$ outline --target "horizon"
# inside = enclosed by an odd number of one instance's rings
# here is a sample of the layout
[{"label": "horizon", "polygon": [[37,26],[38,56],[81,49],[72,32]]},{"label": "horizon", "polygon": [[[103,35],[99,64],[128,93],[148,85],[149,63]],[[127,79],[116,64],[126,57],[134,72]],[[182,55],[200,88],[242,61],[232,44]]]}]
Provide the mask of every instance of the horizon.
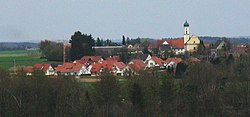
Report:
[{"label": "horizon", "polygon": [[156,39],[182,37],[183,33],[183,25],[186,20],[189,22],[191,35],[201,36],[206,35],[214,37],[234,37],[249,36],[250,21],[248,21],[250,14],[247,9],[250,4],[250,2],[246,0],[238,1],[231,0],[211,1],[200,1],[196,0],[184,1],[179,0],[173,1],[158,0],[154,1],[144,0],[131,1],[121,0],[97,0],[75,1],[58,0],[50,1],[38,1],[27,0],[22,2],[18,1],[0,1],[0,5],[5,6],[0,8],[1,12],[0,31],[0,42],[15,42],[35,40],[42,40],[46,39],[51,40],[69,40],[71,36],[74,32],[79,30],[83,33],[91,34],[95,39],[98,37],[105,39],[110,39],[114,41],[119,41],[122,37],[122,35],[132,38],[151,38]]}]

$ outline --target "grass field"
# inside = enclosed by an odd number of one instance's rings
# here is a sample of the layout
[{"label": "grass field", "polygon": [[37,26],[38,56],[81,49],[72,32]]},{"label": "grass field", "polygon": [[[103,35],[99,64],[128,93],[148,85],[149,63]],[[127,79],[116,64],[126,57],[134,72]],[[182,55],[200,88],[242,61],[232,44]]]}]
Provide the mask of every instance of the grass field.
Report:
[{"label": "grass field", "polygon": [[61,62],[58,62],[48,61],[45,59],[40,59],[41,53],[37,50],[15,50],[11,51],[0,51],[0,68],[7,69],[7,70],[14,66],[14,60],[16,64],[16,66],[32,66],[37,63],[50,63],[61,64]]}]

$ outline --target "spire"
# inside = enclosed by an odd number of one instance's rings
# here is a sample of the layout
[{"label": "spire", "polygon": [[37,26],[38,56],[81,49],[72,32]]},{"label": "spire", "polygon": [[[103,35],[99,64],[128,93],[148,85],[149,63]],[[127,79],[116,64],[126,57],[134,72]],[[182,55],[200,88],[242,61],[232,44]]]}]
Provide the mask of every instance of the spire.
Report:
[{"label": "spire", "polygon": [[184,24],[184,27],[189,27],[189,22],[188,24],[187,19]]}]

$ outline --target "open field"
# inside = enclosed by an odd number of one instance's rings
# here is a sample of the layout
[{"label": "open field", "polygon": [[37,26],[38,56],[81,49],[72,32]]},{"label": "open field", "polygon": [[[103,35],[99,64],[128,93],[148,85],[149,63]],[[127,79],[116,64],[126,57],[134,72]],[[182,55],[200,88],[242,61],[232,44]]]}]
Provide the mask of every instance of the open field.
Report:
[{"label": "open field", "polygon": [[45,59],[40,59],[41,53],[37,50],[16,50],[12,51],[0,51],[0,68],[7,69],[7,70],[14,66],[14,60],[17,67],[18,66],[31,66],[37,63],[52,63],[59,64],[62,62],[58,62],[48,61]]}]

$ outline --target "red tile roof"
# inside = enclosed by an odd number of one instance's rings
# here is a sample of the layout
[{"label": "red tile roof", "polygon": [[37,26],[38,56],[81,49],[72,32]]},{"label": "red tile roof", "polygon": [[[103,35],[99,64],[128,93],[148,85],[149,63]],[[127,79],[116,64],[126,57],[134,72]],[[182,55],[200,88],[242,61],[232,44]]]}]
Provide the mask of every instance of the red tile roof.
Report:
[{"label": "red tile roof", "polygon": [[65,63],[61,66],[58,66],[55,71],[56,72],[67,73],[72,72],[76,72],[80,71],[81,67],[82,69],[83,64],[77,63]]},{"label": "red tile roof", "polygon": [[146,65],[142,60],[138,59],[134,59],[133,58],[132,63],[131,62],[128,66],[132,69],[138,73],[138,72],[143,71],[146,66]]},{"label": "red tile roof", "polygon": [[126,66],[123,62],[115,62],[114,65],[116,65],[119,69],[123,69],[127,67]]},{"label": "red tile roof", "polygon": [[44,73],[47,69],[48,71],[48,68],[52,65],[50,64],[35,64],[34,67],[35,69],[39,69],[43,71]]},{"label": "red tile roof", "polygon": [[23,67],[23,70],[28,73],[30,73],[34,72],[34,67],[32,66],[27,66]]},{"label": "red tile roof", "polygon": [[166,62],[162,60],[162,59],[155,56],[153,56],[152,58],[151,56],[151,60],[155,61],[158,65],[162,66],[164,62],[165,63]]},{"label": "red tile roof", "polygon": [[169,45],[173,48],[182,49],[184,48],[184,40],[182,39],[175,39],[173,40],[157,40],[157,45],[158,47],[164,43],[166,41],[167,41]]},{"label": "red tile roof", "polygon": [[149,44],[148,48],[157,48],[157,44]]},{"label": "red tile roof", "polygon": [[166,63],[171,63],[169,62],[173,61],[177,64],[183,60],[180,58],[167,58]]},{"label": "red tile roof", "polygon": [[131,61],[135,64],[139,64],[138,65],[144,68],[146,67],[146,65],[142,60],[138,59],[134,59]]},{"label": "red tile roof", "polygon": [[97,63],[94,63],[90,71],[93,72],[99,73],[101,69],[101,68],[109,70],[109,71],[112,70],[113,67],[115,63],[119,64],[119,67],[123,67],[123,65],[115,60],[113,59],[107,59],[109,60],[105,60]]},{"label": "red tile roof", "polygon": [[82,60],[87,61],[91,60],[92,61],[97,62],[102,59],[102,56],[85,56],[81,58]]},{"label": "red tile roof", "polygon": [[86,56],[82,57],[80,60],[76,60],[77,63],[81,63],[82,64],[86,63],[93,64],[94,62],[98,62],[98,61],[102,60],[102,56]]},{"label": "red tile roof", "polygon": [[199,58],[191,57],[190,60],[192,62],[200,62],[202,60],[197,59]]}]

